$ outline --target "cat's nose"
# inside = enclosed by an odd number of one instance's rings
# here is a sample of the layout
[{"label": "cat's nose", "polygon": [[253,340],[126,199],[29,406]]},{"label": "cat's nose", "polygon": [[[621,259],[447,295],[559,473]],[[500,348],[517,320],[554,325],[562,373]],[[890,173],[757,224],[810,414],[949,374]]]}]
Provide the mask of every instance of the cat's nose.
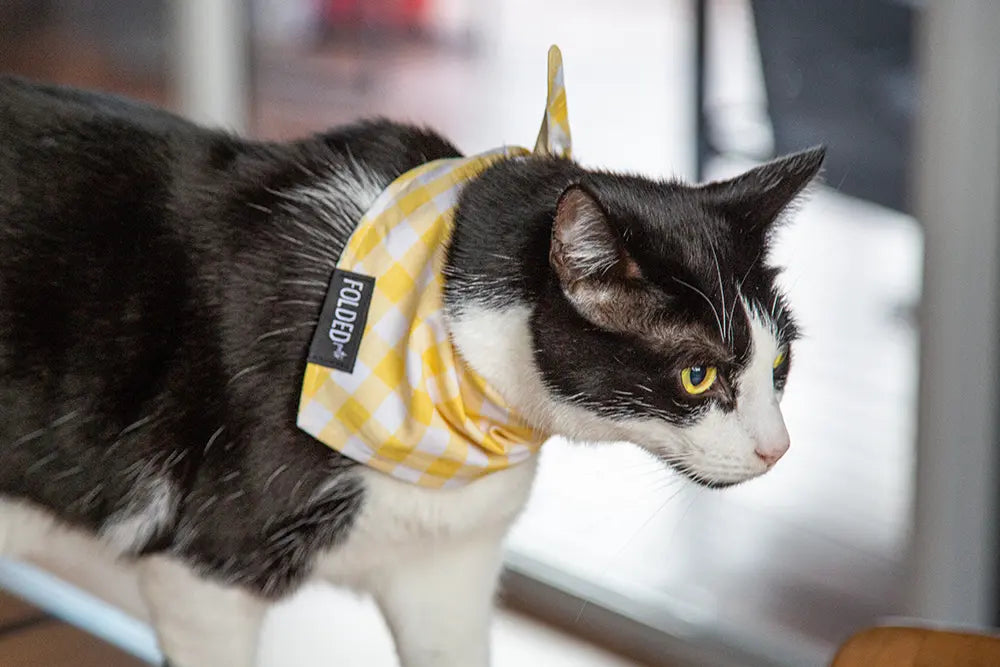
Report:
[{"label": "cat's nose", "polygon": [[764,441],[759,443],[755,448],[755,454],[769,467],[774,465],[787,451],[790,445],[790,439],[787,430],[782,426],[779,433],[774,434],[769,438]]},{"label": "cat's nose", "polygon": [[755,454],[769,467],[774,465],[784,454],[787,450],[789,446],[785,445],[783,449],[763,449],[759,447],[755,449]]}]

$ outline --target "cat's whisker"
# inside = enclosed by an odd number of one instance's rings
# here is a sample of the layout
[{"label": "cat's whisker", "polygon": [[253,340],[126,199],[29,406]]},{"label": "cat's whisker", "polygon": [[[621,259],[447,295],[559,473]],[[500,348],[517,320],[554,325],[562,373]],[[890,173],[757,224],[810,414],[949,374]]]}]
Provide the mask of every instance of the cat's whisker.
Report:
[{"label": "cat's whisker", "polygon": [[[653,520],[666,506],[670,502],[675,498],[683,491],[684,487],[681,487],[662,502],[650,515],[625,541],[613,554],[606,559],[603,569],[609,568],[621,555],[624,551],[632,542]],[[584,600],[574,620],[574,624],[579,623],[580,620],[589,603],[589,600]]]},{"label": "cat's whisker", "polygon": [[[720,292],[720,296],[722,304],[722,317],[721,328],[724,332],[726,328],[726,321],[725,317],[726,313],[725,308],[726,300],[722,277],[721,270],[714,242],[710,244],[712,252],[719,284]],[[725,336],[723,332],[723,342],[725,342]]]},{"label": "cat's whisker", "polygon": [[757,253],[746,271],[738,282],[736,288],[737,296],[734,300],[729,320],[729,337],[731,348],[734,344],[733,325],[735,310],[738,300],[742,298],[742,287],[751,272],[763,254],[763,248]]},{"label": "cat's whisker", "polygon": [[672,277],[673,280],[691,289],[703,298],[711,308],[716,320],[719,330],[720,336],[724,338],[724,329],[723,331],[722,323],[715,305],[705,293],[696,287],[685,281],[676,277]]}]

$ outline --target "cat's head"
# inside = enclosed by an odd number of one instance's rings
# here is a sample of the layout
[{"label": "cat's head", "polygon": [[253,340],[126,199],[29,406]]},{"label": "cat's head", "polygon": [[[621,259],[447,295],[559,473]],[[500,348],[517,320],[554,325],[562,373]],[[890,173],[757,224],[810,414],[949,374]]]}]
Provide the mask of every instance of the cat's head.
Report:
[{"label": "cat's head", "polygon": [[[737,483],[766,472],[789,448],[789,438],[779,405],[792,362],[797,330],[786,301],[774,282],[779,271],[769,263],[769,246],[775,224],[820,168],[825,151],[814,149],[771,162],[732,179],[696,187],[609,174],[589,174],[563,191],[556,206],[549,255],[552,278],[530,321],[535,364],[546,388],[558,401],[575,407],[563,417],[603,434],[614,434],[641,445],[695,481],[715,488]],[[565,423],[559,429],[573,431],[576,425]]]}]

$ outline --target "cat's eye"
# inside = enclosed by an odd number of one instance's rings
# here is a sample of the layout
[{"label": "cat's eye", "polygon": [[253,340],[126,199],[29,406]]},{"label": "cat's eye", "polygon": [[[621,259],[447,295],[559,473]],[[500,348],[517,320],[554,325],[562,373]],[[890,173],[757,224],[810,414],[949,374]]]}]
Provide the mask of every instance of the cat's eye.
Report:
[{"label": "cat's eye", "polygon": [[779,350],[776,356],[773,361],[772,367],[776,370],[784,363],[787,357],[787,348],[783,345]]},{"label": "cat's eye", "polygon": [[695,395],[703,393],[709,389],[715,382],[717,375],[717,369],[713,366],[692,366],[683,369],[681,373],[681,379],[684,389],[690,394]]}]

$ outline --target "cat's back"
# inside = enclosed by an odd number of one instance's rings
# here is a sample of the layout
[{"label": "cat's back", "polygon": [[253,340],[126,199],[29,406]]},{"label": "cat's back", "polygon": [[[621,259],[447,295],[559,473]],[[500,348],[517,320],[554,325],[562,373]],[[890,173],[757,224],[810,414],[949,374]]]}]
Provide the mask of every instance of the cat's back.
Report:
[{"label": "cat's back", "polygon": [[[196,151],[212,139],[234,141],[228,137],[198,127],[166,111],[107,94],[35,82],[9,76],[0,76],[0,228],[25,230],[58,219],[60,225],[49,232],[67,228],[76,219],[91,223],[111,210],[130,204],[161,204],[176,170],[176,158]],[[136,217],[144,212],[140,207]]]},{"label": "cat's back", "polygon": [[[90,424],[99,430],[112,428],[106,418],[111,407],[122,406],[116,421],[127,419],[155,391],[162,366],[179,343],[192,298],[192,263],[188,243],[179,233],[178,193],[194,171],[186,166],[215,135],[164,111],[109,95],[32,82],[14,77],[0,78],[0,441],[15,440],[25,428],[72,411],[81,402],[101,418]],[[106,397],[108,409],[90,409]]]},{"label": "cat's back", "polygon": [[145,126],[149,128],[173,129],[182,128],[191,130],[197,127],[171,113],[147,104],[105,92],[80,89],[62,85],[35,81],[11,75],[0,74],[0,118],[3,122],[5,131],[12,129],[49,126],[70,128],[75,124],[81,126],[88,122],[112,119],[134,126]]},{"label": "cat's back", "polygon": [[[380,191],[401,173],[427,161],[457,155],[455,148],[433,132],[385,121],[362,122],[290,143],[258,142],[199,127],[169,113],[109,96],[0,77],[0,496],[26,498],[73,523],[96,529],[142,494],[155,496],[163,481],[184,495],[212,488],[237,460],[267,468],[267,475],[249,468],[241,479],[264,480],[281,464],[295,480],[337,458],[327,448],[302,446],[308,436],[295,428],[294,414],[312,323],[320,308],[330,270],[358,220]],[[244,500],[247,529],[295,507]],[[219,506],[219,522],[228,526],[238,553],[241,535],[230,526],[231,515]],[[150,476],[152,464],[166,468]],[[217,442],[223,424],[226,442]]]}]

